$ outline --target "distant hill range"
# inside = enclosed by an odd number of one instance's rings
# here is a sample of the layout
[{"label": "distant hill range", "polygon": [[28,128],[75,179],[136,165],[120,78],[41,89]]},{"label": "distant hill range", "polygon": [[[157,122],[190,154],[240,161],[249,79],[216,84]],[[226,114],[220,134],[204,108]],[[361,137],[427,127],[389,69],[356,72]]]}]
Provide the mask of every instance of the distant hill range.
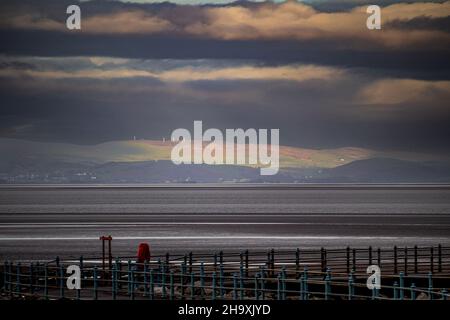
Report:
[{"label": "distant hill range", "polygon": [[280,146],[280,172],[273,176],[261,176],[258,168],[248,166],[226,165],[174,165],[170,160],[171,142],[146,140],[116,141],[87,146],[57,143],[38,142],[10,139],[0,139],[0,183],[208,183],[232,182],[239,183],[249,182],[256,183],[272,182],[277,183],[391,183],[450,183],[450,159],[426,154],[398,152],[382,152],[361,148],[309,149],[285,146]]}]

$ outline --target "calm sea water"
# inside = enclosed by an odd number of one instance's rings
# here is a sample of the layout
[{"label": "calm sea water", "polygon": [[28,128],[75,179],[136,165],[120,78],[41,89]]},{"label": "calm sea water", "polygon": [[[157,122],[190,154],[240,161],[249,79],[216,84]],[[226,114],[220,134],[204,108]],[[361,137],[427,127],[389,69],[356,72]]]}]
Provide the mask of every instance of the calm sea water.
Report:
[{"label": "calm sea water", "polygon": [[268,248],[325,247],[360,246],[427,245],[440,243],[450,246],[450,188],[441,186],[314,186],[295,188],[291,186],[279,187],[266,186],[245,188],[196,186],[192,188],[91,187],[87,188],[69,187],[0,188],[0,258],[31,259],[41,259],[56,256],[98,256],[101,245],[97,238],[105,233],[113,235],[114,255],[133,255],[139,242],[149,242],[156,252],[168,251],[182,253],[189,251],[237,250],[244,249],[264,250]]}]

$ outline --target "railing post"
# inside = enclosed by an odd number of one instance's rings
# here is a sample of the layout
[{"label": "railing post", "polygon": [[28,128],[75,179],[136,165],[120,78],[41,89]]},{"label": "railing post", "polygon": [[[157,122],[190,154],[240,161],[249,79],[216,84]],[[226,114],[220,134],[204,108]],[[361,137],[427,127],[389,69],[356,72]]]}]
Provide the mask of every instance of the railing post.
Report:
[{"label": "railing post", "polygon": [[212,285],[211,300],[215,300],[216,298],[216,272],[213,272],[212,275]]},{"label": "railing post", "polygon": [[193,259],[193,255],[192,250],[189,254],[189,273],[192,273]]},{"label": "railing post", "polygon": [[271,267],[273,271],[272,272],[272,277],[275,273],[275,253],[274,249],[271,249]]},{"label": "railing post", "polygon": [[161,283],[162,295],[162,299],[166,299],[167,294],[166,293],[166,275],[165,271],[166,269],[165,264],[163,264],[161,270],[160,274],[161,278]]},{"label": "railing post", "polygon": [[172,270],[170,270],[170,300],[173,300],[174,298],[174,271]]},{"label": "railing post", "polygon": [[204,270],[204,265],[203,260],[200,265],[200,284],[201,290],[200,288],[201,296],[202,301],[204,298],[204,292],[205,282],[204,275],[205,277]]},{"label": "railing post", "polygon": [[262,300],[265,300],[265,276],[266,274],[264,266],[261,266],[260,271],[261,276],[260,281],[261,279],[261,284],[260,284]]},{"label": "railing post", "polygon": [[396,270],[398,270],[397,265],[397,246],[394,246],[394,253],[393,251],[394,257],[394,274],[397,274],[398,271]]},{"label": "railing post", "polygon": [[300,249],[298,248],[297,247],[295,256],[296,270],[296,278],[298,275],[300,264]]},{"label": "railing post", "polygon": [[381,248],[378,248],[377,251],[377,255],[378,265],[381,269]]},{"label": "railing post", "polygon": [[221,299],[223,299],[224,293],[224,266],[222,265],[220,265],[220,275],[219,284],[220,288],[219,290]]},{"label": "railing post", "polygon": [[324,297],[325,295],[325,300],[329,300],[330,288],[330,278],[328,274],[325,278],[325,292]]},{"label": "railing post", "polygon": [[442,247],[440,243],[438,246],[438,272],[442,272]]},{"label": "railing post", "polygon": [[48,265],[49,264],[45,263],[44,272],[44,297],[47,301],[48,297]]},{"label": "railing post", "polygon": [[278,273],[277,280],[277,300],[281,300],[281,277],[280,273]]},{"label": "railing post", "polygon": [[356,249],[353,249],[352,252],[353,253],[353,257],[351,258],[353,258],[352,265],[353,265],[352,270],[356,271]]},{"label": "railing post", "polygon": [[[149,297],[152,301],[154,298],[154,276],[153,269],[150,268],[149,276],[150,278],[150,293]],[[182,288],[184,288],[183,286]]]},{"label": "railing post", "polygon": [[320,252],[321,268],[321,272],[324,272],[325,270],[325,249],[322,247],[321,246]]},{"label": "railing post", "polygon": [[116,296],[117,294],[116,292],[117,288],[116,284],[117,272],[117,264],[113,264],[112,269],[112,299],[115,300],[116,300]]},{"label": "railing post", "polygon": [[447,291],[444,287],[444,289],[442,289],[441,294],[442,298],[440,299],[445,300],[447,300]]},{"label": "railing post", "polygon": [[93,279],[94,295],[94,300],[98,300],[98,292],[97,275],[97,268],[98,267],[94,266],[93,271]]},{"label": "railing post", "polygon": [[414,247],[414,273],[417,274],[418,272],[418,249],[416,244]]},{"label": "railing post", "polygon": [[398,300],[398,296],[397,289],[398,285],[397,282],[394,282],[393,287],[393,298],[394,300]]},{"label": "railing post", "polygon": [[407,275],[408,273],[408,250],[407,246],[405,246],[404,251],[404,274]]},{"label": "railing post", "polygon": [[352,300],[353,296],[353,280],[351,276],[349,276],[348,285],[348,300]]},{"label": "railing post", "polygon": [[30,289],[30,293],[33,294],[34,292],[34,276],[33,263],[30,263],[29,272],[29,277]]},{"label": "railing post", "polygon": [[302,274],[299,279],[299,300],[303,300],[304,296],[303,283],[304,279]]},{"label": "railing post", "polygon": [[257,272],[254,276],[254,290],[255,300],[259,300],[258,283],[258,274]]},{"label": "railing post", "polygon": [[16,294],[20,295],[21,291],[21,265],[19,261],[16,266]]},{"label": "railing post", "polygon": [[304,283],[303,287],[304,295],[304,300],[308,300],[309,293],[308,292],[308,271],[307,267],[304,268],[303,277]]},{"label": "railing post", "polygon": [[433,246],[431,247],[430,248],[430,272],[434,273],[434,250]]},{"label": "railing post", "polygon": [[146,259],[144,262],[143,277],[144,275],[143,283],[144,281],[144,295],[145,297],[149,295],[148,294],[149,289],[147,284],[148,282],[148,263]]},{"label": "railing post", "polygon": [[347,246],[346,251],[346,258],[347,274],[350,273],[350,248],[351,247]]},{"label": "railing post", "polygon": [[428,288],[429,300],[433,300],[433,291],[432,293],[433,287],[433,283],[432,272],[429,272],[428,275]]},{"label": "railing post", "polygon": [[3,283],[4,281],[4,286],[3,286],[6,293],[8,290],[8,261],[5,261],[4,264],[4,271],[3,276],[4,280]]},{"label": "railing post", "polygon": [[409,299],[414,300],[416,299],[416,295],[415,291],[416,287],[414,283],[412,283],[410,289],[410,294],[411,292],[410,296],[411,298]]},{"label": "railing post", "polygon": [[236,273],[233,273],[233,300],[237,300],[237,277]]},{"label": "railing post", "polygon": [[127,276],[127,281],[128,295],[132,294],[131,293],[131,280],[130,282],[131,278],[131,260],[128,260],[127,265],[127,271],[128,275]]},{"label": "railing post", "polygon": [[404,300],[404,273],[402,272],[400,272],[399,277],[399,296],[400,300]]},{"label": "railing post", "polygon": [[64,297],[64,271],[62,265],[60,265],[59,268],[59,281],[60,295],[60,299],[63,299]]},{"label": "railing post", "polygon": [[369,265],[372,265],[372,246],[369,246],[368,252],[369,258]]},{"label": "railing post", "polygon": [[132,267],[130,273],[130,278],[129,280],[131,289],[130,296],[131,300],[134,300],[135,296],[134,293],[135,289],[134,276],[134,270]]},{"label": "railing post", "polygon": [[245,274],[247,278],[249,275],[249,252],[247,249],[245,252]]},{"label": "railing post", "polygon": [[243,269],[241,266],[239,276],[240,296],[240,300],[243,300],[244,298],[244,285],[243,281],[244,281],[243,277],[244,277]]},{"label": "railing post", "polygon": [[184,299],[185,291],[184,280],[186,275],[187,269],[186,264],[183,262],[181,266],[180,284],[181,294],[181,298]]},{"label": "railing post", "polygon": [[190,274],[191,278],[191,300],[194,300],[194,296],[195,284],[194,273],[191,272]]}]

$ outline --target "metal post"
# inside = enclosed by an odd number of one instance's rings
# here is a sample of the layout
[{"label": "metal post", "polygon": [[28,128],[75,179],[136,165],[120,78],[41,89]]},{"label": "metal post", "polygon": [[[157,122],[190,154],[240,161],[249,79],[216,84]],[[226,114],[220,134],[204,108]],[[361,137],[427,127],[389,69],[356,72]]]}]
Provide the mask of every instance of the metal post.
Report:
[{"label": "metal post", "polygon": [[191,278],[191,300],[194,300],[194,294],[195,284],[194,273],[192,273],[190,274]]},{"label": "metal post", "polygon": [[116,293],[117,288],[116,286],[117,270],[117,266],[115,263],[112,268],[112,296],[113,300],[116,300]]},{"label": "metal post", "polygon": [[16,268],[16,292],[19,296],[21,292],[21,275],[20,277],[21,270],[21,264],[19,263],[17,263]]},{"label": "metal post", "polygon": [[399,294],[400,300],[404,300],[404,276],[403,272],[400,272],[399,277]]},{"label": "metal post", "polygon": [[432,246],[430,249],[430,272],[434,272],[434,249]]},{"label": "metal post", "polygon": [[[34,276],[33,263],[30,263],[29,272],[29,277],[30,289],[30,293],[33,294],[34,292]],[[6,273],[6,268],[5,271]]]},{"label": "metal post", "polygon": [[170,270],[170,300],[173,300],[174,298],[174,271],[172,270]]},{"label": "metal post", "polygon": [[97,268],[98,267],[94,266],[93,271],[93,279],[94,295],[94,300],[97,300],[98,299],[98,295],[97,280]]},{"label": "metal post", "polygon": [[350,271],[350,247],[347,246],[346,250],[346,254],[347,268],[347,273],[351,272]]},{"label": "metal post", "polygon": [[393,251],[394,255],[394,273],[397,274],[397,246],[394,246],[394,253]]},{"label": "metal post", "polygon": [[59,271],[59,281],[60,295],[60,299],[63,299],[64,297],[64,273],[63,268],[60,264]]},{"label": "metal post", "polygon": [[398,285],[397,282],[394,282],[393,287],[393,299],[396,300],[398,299],[397,289]]},{"label": "metal post", "polygon": [[325,300],[329,300],[330,288],[330,279],[328,275],[327,275],[325,279]]},{"label": "metal post", "polygon": [[415,288],[416,288],[414,283],[412,283],[410,289],[411,295],[410,293],[411,300],[415,300],[416,299],[415,292]]},{"label": "metal post", "polygon": [[433,300],[433,291],[432,293],[433,287],[433,283],[432,272],[429,272],[428,275],[428,288],[429,300]]},{"label": "metal post", "polygon": [[241,268],[240,271],[239,281],[240,289],[240,300],[243,300],[244,296],[244,291],[243,274],[243,268]]},{"label": "metal post", "polygon": [[166,268],[164,262],[161,269],[161,274],[160,272],[161,278],[161,282],[162,294],[162,298],[165,299],[166,297],[166,276],[165,272]]},{"label": "metal post", "polygon": [[108,254],[109,270],[113,269],[112,268],[112,250],[111,246],[112,238],[110,234],[108,237]]},{"label": "metal post", "polygon": [[275,271],[275,253],[274,249],[271,249],[271,263],[272,275],[276,274],[274,273]]},{"label": "metal post", "polygon": [[184,281],[185,276],[186,272],[186,264],[183,262],[181,266],[180,284],[181,292],[181,297],[183,300],[185,292]]},{"label": "metal post", "polygon": [[237,300],[237,274],[235,273],[233,273],[233,300]]},{"label": "metal post", "polygon": [[304,281],[303,289],[304,291],[304,300],[308,300],[309,293],[308,292],[308,270],[306,266],[304,269],[303,277]]},{"label": "metal post", "polygon": [[220,277],[219,281],[220,288],[219,290],[221,299],[223,299],[224,293],[224,266],[222,265],[220,265]]},{"label": "metal post", "polygon": [[303,300],[304,296],[303,288],[303,284],[304,278],[303,280],[303,275],[301,275],[299,279],[299,300]]},{"label": "metal post", "polygon": [[418,249],[416,244],[414,247],[414,273],[417,274],[418,272]]},{"label": "metal post", "polygon": [[256,273],[254,277],[254,290],[255,300],[259,300],[258,287],[258,273]]},{"label": "metal post", "polygon": [[152,301],[154,298],[154,276],[153,269],[150,268],[150,274],[149,272],[150,282],[150,293],[149,297]]},{"label": "metal post", "polygon": [[356,271],[356,249],[351,250],[353,251],[353,259],[352,263],[353,265],[352,270]]},{"label": "metal post", "polygon": [[216,298],[216,272],[213,272],[212,275],[212,285],[211,300],[215,300]]},{"label": "metal post", "polygon": [[249,252],[247,249],[245,252],[245,276],[248,277],[249,275]]},{"label": "metal post", "polygon": [[277,277],[277,300],[281,300],[281,277],[280,272]]},{"label": "metal post", "polygon": [[438,272],[442,272],[442,247],[440,243],[438,246]]},{"label": "metal post", "polygon": [[352,300],[353,292],[353,280],[350,276],[348,282],[348,300]]},{"label": "metal post", "polygon": [[131,268],[130,275],[130,280],[129,278],[130,282],[131,289],[130,296],[131,300],[134,300],[135,296],[134,295],[135,288],[134,277],[134,270],[135,269]]},{"label": "metal post", "polygon": [[369,246],[368,255],[369,253],[369,265],[372,265],[372,246]]},{"label": "metal post", "polygon": [[406,276],[408,273],[408,250],[407,246],[405,246],[404,251],[404,272]]},{"label": "metal post", "polygon": [[201,298],[203,301],[204,297],[204,293],[205,281],[204,277],[205,275],[204,268],[204,264],[205,263],[201,262],[200,267],[200,286]]},{"label": "metal post", "polygon": [[143,277],[144,275],[144,296],[148,296],[148,289],[149,289],[147,284],[148,282],[148,263],[146,259],[144,262]]},{"label": "metal post", "polygon": [[4,271],[3,275],[4,281],[3,280],[4,284],[4,289],[6,293],[8,290],[8,263],[6,260],[4,263]]},{"label": "metal post", "polygon": [[49,264],[45,263],[44,272],[44,297],[47,301],[48,297],[48,265]]},{"label": "metal post", "polygon": [[300,263],[300,250],[298,247],[296,250],[296,276],[298,276],[299,269]]},{"label": "metal post", "polygon": [[377,255],[378,265],[381,269],[381,250],[379,247],[377,250]]}]

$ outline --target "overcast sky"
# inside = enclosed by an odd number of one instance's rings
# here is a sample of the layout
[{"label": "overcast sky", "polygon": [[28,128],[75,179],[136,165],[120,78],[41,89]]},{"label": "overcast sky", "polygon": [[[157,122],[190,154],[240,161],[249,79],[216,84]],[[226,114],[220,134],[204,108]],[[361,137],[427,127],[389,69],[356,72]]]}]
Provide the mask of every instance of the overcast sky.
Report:
[{"label": "overcast sky", "polygon": [[[205,127],[232,128],[280,128],[280,144],[315,148],[354,147],[450,153],[450,1],[407,2],[391,1],[369,1],[382,6],[382,30],[367,30],[366,25],[366,1],[314,1],[274,3],[215,1],[174,1],[162,4],[157,1],[123,1],[7,0],[0,3],[0,137],[91,144],[105,141],[137,138],[160,139],[180,127],[192,129],[193,120],[203,120]],[[66,6],[79,3],[82,12],[81,31],[70,31],[65,28]]]}]

